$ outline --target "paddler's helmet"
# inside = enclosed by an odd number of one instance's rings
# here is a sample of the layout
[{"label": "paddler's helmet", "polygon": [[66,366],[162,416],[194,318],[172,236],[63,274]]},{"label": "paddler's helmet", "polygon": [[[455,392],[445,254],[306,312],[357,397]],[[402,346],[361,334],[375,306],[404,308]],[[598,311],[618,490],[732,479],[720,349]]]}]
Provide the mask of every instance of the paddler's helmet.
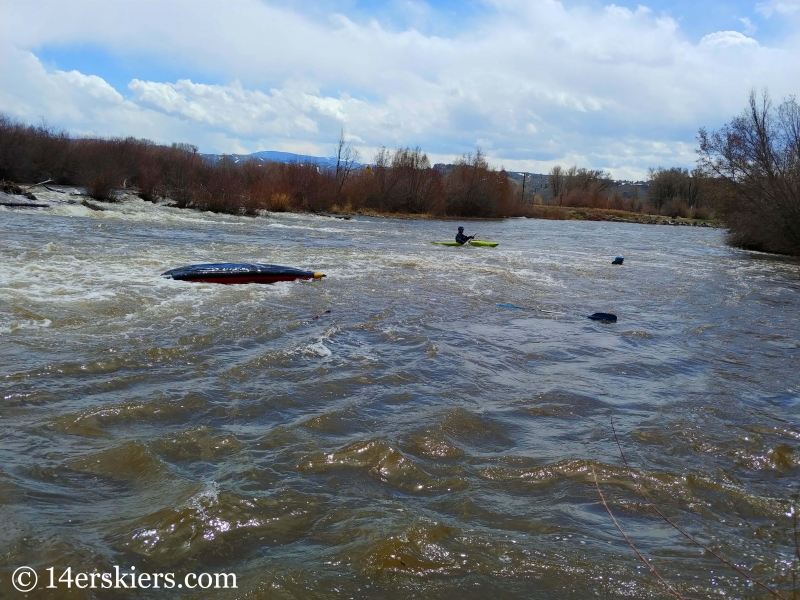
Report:
[{"label": "paddler's helmet", "polygon": [[464,227],[463,226],[459,226],[458,229],[458,231],[463,231],[464,229]]}]

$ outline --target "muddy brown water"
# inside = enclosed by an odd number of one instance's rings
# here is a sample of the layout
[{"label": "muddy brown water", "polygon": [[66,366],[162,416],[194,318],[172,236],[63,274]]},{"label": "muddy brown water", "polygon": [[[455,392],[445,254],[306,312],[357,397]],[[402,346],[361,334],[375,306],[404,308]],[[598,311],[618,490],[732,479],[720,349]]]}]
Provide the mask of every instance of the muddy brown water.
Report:
[{"label": "muddy brown water", "polygon": [[[11,573],[22,564],[36,569],[41,583],[29,597],[354,598],[664,598],[669,593],[632,552],[600,501],[594,476],[620,526],[666,581],[686,597],[763,597],[765,592],[669,527],[637,494],[634,478],[663,513],[699,540],[790,598],[796,569],[793,498],[800,481],[800,263],[727,248],[722,230],[608,223],[519,220],[465,223],[468,234],[501,242],[496,249],[438,247],[427,242],[453,238],[456,222],[355,218],[349,221],[298,214],[248,218],[205,214],[130,201],[100,213],[53,195],[51,208],[36,211],[0,210],[0,597],[25,597],[10,586]],[[47,590],[47,569],[108,573],[114,566],[143,573],[236,573],[238,589]],[[326,272],[324,281],[238,286],[184,283],[158,277],[167,269],[194,263],[227,261],[283,264]],[[616,324],[595,323],[585,317],[597,311],[617,314]],[[611,427],[612,417],[630,468],[624,466]],[[616,255],[626,256],[622,267],[609,264]]]}]

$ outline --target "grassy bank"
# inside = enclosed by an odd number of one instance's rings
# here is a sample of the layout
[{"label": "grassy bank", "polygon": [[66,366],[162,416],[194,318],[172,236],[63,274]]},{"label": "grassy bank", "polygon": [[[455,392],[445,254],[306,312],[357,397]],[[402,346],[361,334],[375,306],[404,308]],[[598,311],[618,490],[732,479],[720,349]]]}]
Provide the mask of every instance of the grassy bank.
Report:
[{"label": "grassy bank", "polygon": [[[535,219],[555,220],[605,221],[655,225],[692,226],[718,228],[724,228],[725,224],[720,219],[697,219],[667,216],[610,209],[536,205],[523,208],[519,217]],[[340,217],[361,216],[412,219],[442,219],[465,220],[461,217],[436,215],[429,213],[396,213],[379,211],[371,209],[333,206],[327,214]]]},{"label": "grassy bank", "polygon": [[526,217],[554,220],[576,220],[621,222],[656,225],[695,226],[710,227],[724,227],[724,222],[714,219],[700,219],[668,216],[638,212],[633,212],[610,209],[575,207],[542,206],[532,206]]}]

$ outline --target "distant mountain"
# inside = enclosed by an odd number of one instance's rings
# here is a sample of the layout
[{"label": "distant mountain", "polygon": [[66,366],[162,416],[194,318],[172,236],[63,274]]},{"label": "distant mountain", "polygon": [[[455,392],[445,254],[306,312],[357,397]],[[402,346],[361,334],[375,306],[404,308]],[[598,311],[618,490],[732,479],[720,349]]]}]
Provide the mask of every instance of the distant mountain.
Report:
[{"label": "distant mountain", "polygon": [[[336,157],[331,157],[325,158],[278,151],[261,151],[251,154],[250,156],[269,162],[294,163],[309,163],[316,164],[320,166],[335,167],[337,162]],[[360,163],[356,163],[356,166],[360,166]]]},{"label": "distant mountain", "polygon": [[[258,161],[259,163],[270,162],[276,162],[288,164],[294,163],[313,164],[328,169],[332,169],[336,167],[337,161],[336,157],[320,157],[277,151],[261,151],[246,155],[240,154],[226,154],[222,155],[214,154],[202,154],[201,156],[210,162],[214,163],[224,158],[231,160],[235,163],[251,161]],[[360,163],[354,163],[355,167],[365,166]]]}]

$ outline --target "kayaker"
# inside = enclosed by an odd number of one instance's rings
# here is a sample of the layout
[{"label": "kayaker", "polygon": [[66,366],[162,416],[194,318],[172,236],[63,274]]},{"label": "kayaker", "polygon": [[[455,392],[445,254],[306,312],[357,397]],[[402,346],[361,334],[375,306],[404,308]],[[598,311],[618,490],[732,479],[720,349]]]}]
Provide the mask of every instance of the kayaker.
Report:
[{"label": "kayaker", "polygon": [[462,245],[472,240],[476,236],[464,236],[464,229],[463,225],[458,227],[458,232],[455,238],[456,242]]}]

